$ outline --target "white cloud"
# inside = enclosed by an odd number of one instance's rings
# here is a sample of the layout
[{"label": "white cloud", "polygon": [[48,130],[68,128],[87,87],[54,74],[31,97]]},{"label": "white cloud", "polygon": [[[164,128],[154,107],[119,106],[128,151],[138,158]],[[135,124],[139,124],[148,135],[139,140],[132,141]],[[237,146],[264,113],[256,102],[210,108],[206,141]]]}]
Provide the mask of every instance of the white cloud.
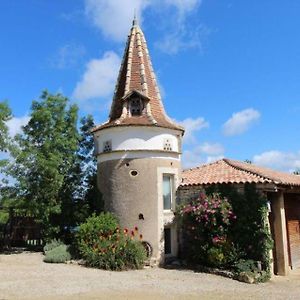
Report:
[{"label": "white cloud", "polygon": [[100,29],[103,35],[117,41],[123,41],[126,37],[128,33],[130,25],[134,15],[135,11],[140,23],[141,19],[142,10],[151,2],[147,0],[132,0],[128,1],[120,0],[85,0],[85,10],[86,14],[92,21],[95,26]]},{"label": "white cloud", "polygon": [[209,163],[211,163],[225,157],[223,155],[209,156],[207,156],[198,154],[191,150],[187,150],[183,152],[182,159],[182,165],[184,169],[188,168],[197,167],[197,166]]},{"label": "white cloud", "polygon": [[161,5],[162,6],[161,10],[167,12],[162,15],[163,22],[166,34],[163,34],[161,39],[157,41],[156,46],[162,51],[168,54],[175,54],[182,50],[193,48],[197,48],[202,52],[202,42],[205,36],[206,36],[211,32],[208,28],[202,24],[192,25],[188,17],[191,13],[196,11],[200,6],[202,2],[201,0],[164,0]]},{"label": "white cloud", "polygon": [[184,150],[182,156],[182,165],[184,169],[198,166],[199,165],[203,164],[203,160],[204,158],[198,154],[191,150]]},{"label": "white cloud", "polygon": [[14,117],[8,121],[7,120],[6,124],[8,127],[9,131],[9,135],[12,137],[13,137],[17,134],[21,133],[22,131],[22,126],[23,126],[27,125],[30,119],[30,117],[26,115],[22,117]]},{"label": "white cloud", "polygon": [[183,29],[166,34],[163,38],[156,42],[156,46],[163,52],[167,54],[176,54],[180,51],[192,48],[198,48],[202,52],[202,44],[201,40],[204,35],[208,32],[204,27],[199,27],[194,31],[190,31],[183,28]]},{"label": "white cloud", "polygon": [[209,33],[206,27],[202,25],[194,26],[192,28],[187,28],[187,16],[196,10],[201,4],[202,0],[132,0],[128,1],[120,0],[85,0],[85,13],[88,18],[102,33],[107,38],[117,41],[123,41],[127,36],[134,14],[135,10],[140,24],[142,21],[142,15],[146,8],[154,8],[157,12],[156,16],[160,15],[160,26],[167,34],[162,33],[162,37],[157,43],[158,48],[167,53],[174,54],[183,49],[196,47],[201,48],[201,40],[203,36]]},{"label": "white cloud", "polygon": [[202,1],[200,0],[165,0],[165,3],[168,5],[174,6],[178,9],[181,14],[183,14],[187,12],[189,12],[193,10],[199,5],[200,5]]},{"label": "white cloud", "polygon": [[255,164],[267,167],[274,169],[277,169],[282,171],[291,172],[297,169],[300,169],[300,151],[296,152],[283,152],[276,150],[270,150],[272,151],[267,151],[260,154],[256,155],[253,157],[253,161]]},{"label": "white cloud", "polygon": [[121,61],[119,56],[115,52],[110,51],[105,53],[103,57],[99,59],[93,59],[88,62],[86,66],[86,70],[81,79],[77,84],[73,92],[73,97],[75,100],[84,101],[101,97],[106,97],[110,96],[113,92],[116,80],[117,75],[120,65]]},{"label": "white cloud", "polygon": [[85,55],[86,51],[85,47],[82,45],[78,45],[71,43],[63,46],[58,49],[57,53],[54,57],[50,59],[50,63],[52,67],[60,69],[64,69],[72,67],[76,65],[80,59],[81,58]]},{"label": "white cloud", "polygon": [[186,168],[193,167],[207,163],[211,163],[212,162],[223,158],[225,149],[222,145],[218,143],[214,143],[204,142],[204,143],[200,145],[195,147],[192,149],[186,150],[183,152],[182,161],[183,167]]},{"label": "white cloud", "polygon": [[196,139],[194,134],[196,134],[194,133],[201,130],[201,129],[209,127],[209,123],[203,118],[201,117],[195,118],[197,119],[188,118],[182,121],[177,122],[185,128],[184,141],[186,143],[195,143]]},{"label": "white cloud", "polygon": [[232,136],[241,134],[248,130],[255,122],[259,120],[260,116],[260,115],[259,111],[253,109],[253,108],[249,108],[242,111],[235,113],[232,114],[232,117],[223,124],[223,131],[224,135],[228,136]]},{"label": "white cloud", "polygon": [[214,156],[207,156],[206,161],[205,163],[208,164],[208,163],[212,163],[216,161],[224,158],[224,155],[218,155]]},{"label": "white cloud", "polygon": [[210,155],[219,155],[224,152],[224,148],[221,144],[217,143],[210,143],[206,142],[196,148],[199,150],[197,151]]}]

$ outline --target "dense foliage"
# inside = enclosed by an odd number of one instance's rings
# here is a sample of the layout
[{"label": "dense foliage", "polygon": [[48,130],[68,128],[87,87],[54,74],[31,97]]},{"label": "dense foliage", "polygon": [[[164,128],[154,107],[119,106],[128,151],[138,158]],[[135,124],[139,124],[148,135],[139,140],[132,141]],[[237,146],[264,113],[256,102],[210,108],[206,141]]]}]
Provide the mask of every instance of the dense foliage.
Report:
[{"label": "dense foliage", "polygon": [[60,194],[65,178],[68,176],[76,158],[75,153],[77,146],[78,137],[76,125],[77,123],[77,108],[74,104],[68,107],[68,99],[60,95],[51,95],[44,91],[41,97],[41,101],[33,101],[31,114],[29,123],[23,128],[23,134],[17,136],[16,140],[18,147],[12,154],[15,162],[10,165],[9,174],[16,179],[15,186],[16,197],[25,203],[24,204],[42,225],[43,236],[47,239],[53,236],[59,232],[59,225],[55,220],[61,212],[61,204],[63,200]]},{"label": "dense foliage", "polygon": [[269,271],[270,261],[270,251],[273,247],[273,243],[268,222],[268,208],[266,196],[256,191],[256,187],[255,184],[245,184],[243,193],[237,191],[233,186],[227,185],[219,185],[215,187],[212,187],[206,192],[211,193],[216,191],[220,193],[223,197],[227,197],[230,201],[233,210],[237,217],[236,221],[230,228],[230,235],[234,243],[239,250],[240,255],[242,259],[250,259],[256,261],[261,261],[263,269]]},{"label": "dense foliage", "polygon": [[7,103],[5,102],[0,102],[0,152],[3,151],[7,151],[8,149],[8,139],[9,141],[8,128],[6,122],[11,119],[11,111]]},{"label": "dense foliage", "polygon": [[232,211],[231,205],[226,198],[221,198],[219,194],[214,194],[209,196],[204,193],[201,193],[198,198],[183,206],[180,210],[180,216],[182,217],[182,221],[186,246],[187,256],[192,262],[197,262],[203,264],[207,264],[211,266],[224,266],[231,262],[230,259],[231,258],[230,251],[233,251],[231,242],[228,236],[228,228],[232,222],[236,217]]},{"label": "dense foliage", "polygon": [[[202,193],[199,197],[184,205],[180,210],[184,238],[186,247],[185,252],[187,256],[192,262],[215,267],[229,268],[237,272],[255,272],[260,273],[261,277],[257,276],[261,281],[267,280],[270,276],[270,251],[273,247],[273,243],[267,221],[268,212],[267,205],[267,199],[261,194],[256,191],[255,185],[251,184],[245,184],[243,193],[239,192],[233,186],[227,185],[217,185],[206,188],[206,193]],[[262,272],[259,271],[258,264],[261,264]]]},{"label": "dense foliage", "polygon": [[[94,212],[98,213],[103,209],[102,199],[96,184],[96,161],[93,155],[93,139],[90,129],[95,126],[91,116],[83,117],[78,130],[78,109],[76,105],[70,103],[68,99],[60,94],[53,95],[44,91],[38,101],[33,101],[28,124],[22,128],[22,133],[16,136],[13,141],[14,147],[10,149],[11,160],[4,170],[6,176],[12,178],[6,185],[1,187],[1,201],[9,206],[18,207],[24,209],[31,215],[35,216],[36,221],[41,224],[43,239],[47,241],[59,237],[69,242],[72,230]],[[7,133],[4,122],[9,118],[10,111],[5,108],[2,115],[6,115],[0,123],[0,130]]]},{"label": "dense foliage", "polygon": [[89,266],[110,270],[138,269],[143,267],[146,258],[146,254],[141,242],[137,239],[142,239],[142,235],[138,233],[138,227],[130,231],[127,229],[121,230],[117,220],[111,213],[102,213],[98,216],[94,215],[88,218],[86,222],[80,225],[77,235],[77,246],[80,254]]}]

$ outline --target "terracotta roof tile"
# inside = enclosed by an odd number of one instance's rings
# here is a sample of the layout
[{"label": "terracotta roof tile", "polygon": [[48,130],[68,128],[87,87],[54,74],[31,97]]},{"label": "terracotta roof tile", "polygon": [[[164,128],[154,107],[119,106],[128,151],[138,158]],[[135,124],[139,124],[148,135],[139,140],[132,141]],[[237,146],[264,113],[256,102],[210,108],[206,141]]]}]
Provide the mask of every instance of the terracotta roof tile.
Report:
[{"label": "terracotta roof tile", "polygon": [[194,185],[216,184],[227,183],[271,183],[285,185],[291,185],[300,186],[300,176],[290,174],[282,172],[276,171],[270,169],[239,161],[227,159],[222,159],[210,164],[203,165],[195,168],[184,170],[182,174],[182,182],[181,186]]}]

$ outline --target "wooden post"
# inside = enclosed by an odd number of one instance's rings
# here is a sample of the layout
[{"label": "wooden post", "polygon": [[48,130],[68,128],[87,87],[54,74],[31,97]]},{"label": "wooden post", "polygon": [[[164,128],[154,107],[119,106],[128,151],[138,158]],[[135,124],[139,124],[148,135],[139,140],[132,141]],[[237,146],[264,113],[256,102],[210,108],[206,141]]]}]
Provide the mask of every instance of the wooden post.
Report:
[{"label": "wooden post", "polygon": [[275,261],[277,268],[277,274],[285,276],[289,274],[288,251],[286,221],[284,203],[284,195],[282,191],[278,191],[277,193],[273,194],[272,205],[272,209],[274,217],[274,239],[276,251],[276,256]]}]

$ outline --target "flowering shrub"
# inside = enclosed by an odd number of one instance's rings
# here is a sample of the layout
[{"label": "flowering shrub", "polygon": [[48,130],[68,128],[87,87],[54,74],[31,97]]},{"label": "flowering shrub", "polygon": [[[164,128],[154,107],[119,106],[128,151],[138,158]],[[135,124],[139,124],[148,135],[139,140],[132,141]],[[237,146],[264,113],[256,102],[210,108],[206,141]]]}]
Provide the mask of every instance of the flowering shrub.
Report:
[{"label": "flowering shrub", "polygon": [[201,193],[198,198],[193,200],[189,203],[180,208],[179,213],[182,222],[183,234],[186,246],[186,254],[189,259],[195,262],[213,266],[225,266],[232,257],[232,244],[228,236],[228,229],[230,225],[236,218],[229,202],[226,198],[221,198],[219,194],[213,194],[209,196],[204,193]]},{"label": "flowering shrub", "polygon": [[271,274],[270,266],[271,262],[270,251],[273,247],[273,242],[268,222],[268,201],[266,195],[258,191],[255,184],[248,184],[246,183],[242,192],[237,190],[234,185],[223,184],[210,186],[205,189],[208,194],[212,194],[216,192],[229,199],[233,210],[237,217],[236,221],[232,223],[229,229],[229,234],[231,239],[234,243],[238,256],[233,265],[233,269],[237,271],[236,264],[237,261],[260,261],[262,270],[267,274],[260,277],[259,281],[265,281],[269,279]]},{"label": "flowering shrub", "polygon": [[137,227],[131,230],[127,229],[120,229],[117,219],[111,213],[103,213],[98,216],[93,215],[92,217],[88,218],[86,222],[80,225],[77,235],[77,246],[80,254],[85,260],[88,266],[111,270],[137,269],[143,266],[146,258],[146,254],[141,242],[142,238],[142,234],[140,234]]}]

